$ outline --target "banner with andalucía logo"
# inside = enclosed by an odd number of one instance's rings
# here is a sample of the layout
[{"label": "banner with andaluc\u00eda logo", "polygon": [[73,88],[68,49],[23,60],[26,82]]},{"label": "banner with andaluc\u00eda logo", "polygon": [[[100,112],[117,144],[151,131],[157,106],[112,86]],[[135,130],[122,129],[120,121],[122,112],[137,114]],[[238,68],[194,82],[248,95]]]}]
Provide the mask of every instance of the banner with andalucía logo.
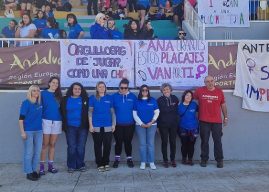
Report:
[{"label": "banner with andaluc\u00eda logo", "polygon": [[37,84],[43,86],[47,86],[48,81],[50,77],[55,76],[59,76],[60,68],[60,46],[58,42],[48,42],[26,47],[2,48],[0,50],[0,85],[28,85]]},{"label": "banner with andaluc\u00eda logo", "polygon": [[208,51],[208,74],[212,76],[215,80],[216,82],[216,86],[217,86],[223,89],[234,89],[236,74],[236,69],[237,49],[238,45],[234,45],[216,46],[209,46]]},{"label": "banner with andaluc\u00eda logo", "polygon": [[248,42],[240,42],[238,46],[237,60],[236,69],[236,80],[235,84],[234,95],[241,97],[243,98],[242,108],[255,111],[269,112],[269,82],[268,84],[269,78],[269,41],[250,41]]}]

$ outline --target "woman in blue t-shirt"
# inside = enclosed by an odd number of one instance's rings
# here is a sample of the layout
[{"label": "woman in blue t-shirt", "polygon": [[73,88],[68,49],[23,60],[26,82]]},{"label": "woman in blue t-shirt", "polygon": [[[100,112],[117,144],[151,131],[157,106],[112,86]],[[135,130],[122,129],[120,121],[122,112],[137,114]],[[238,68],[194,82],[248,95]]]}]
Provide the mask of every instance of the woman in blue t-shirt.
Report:
[{"label": "woman in blue t-shirt", "polygon": [[62,100],[61,105],[62,121],[63,129],[66,133],[67,145],[68,145],[67,152],[67,161],[68,173],[73,173],[76,169],[82,172],[86,171],[84,159],[85,155],[85,147],[88,135],[89,126],[88,115],[88,96],[86,91],[80,83],[76,82],[69,87],[65,97]]},{"label": "woman in blue t-shirt", "polygon": [[106,86],[104,82],[101,81],[96,84],[96,95],[90,96],[89,101],[89,121],[90,129],[89,129],[93,136],[95,156],[97,167],[99,172],[107,171],[110,169],[109,164],[109,159],[111,147],[112,137],[112,133],[115,129],[115,117],[113,108],[112,97],[106,94]]},{"label": "woman in blue t-shirt", "polygon": [[60,102],[62,98],[62,96],[60,84],[60,79],[57,77],[51,77],[48,83],[48,89],[45,90],[41,92],[41,98],[43,109],[42,121],[43,133],[43,142],[41,155],[40,168],[40,175],[45,175],[45,166],[46,154],[48,150],[48,172],[55,173],[59,172],[58,171],[53,165],[54,159],[56,140],[57,142],[58,135],[62,133],[62,118],[60,112]]},{"label": "woman in blue t-shirt", "polygon": [[178,115],[180,116],[179,129],[179,137],[180,135],[182,145],[181,146],[182,160],[182,164],[186,164],[193,165],[193,161],[192,160],[194,152],[194,146],[199,133],[198,126],[197,111],[198,113],[198,106],[193,100],[193,94],[191,90],[187,90],[183,93],[181,102],[178,106]]},{"label": "woman in blue t-shirt", "polygon": [[48,17],[46,24],[47,22],[47,27],[42,30],[41,36],[42,38],[53,39],[58,39],[60,36],[60,32],[58,28],[57,29],[57,24],[54,18],[50,17],[49,19]]},{"label": "woman in blue t-shirt", "polygon": [[23,101],[20,109],[19,126],[24,145],[23,165],[24,171],[26,174],[26,178],[29,180],[35,181],[39,179],[39,175],[37,172],[38,165],[40,160],[40,154],[42,146],[42,138],[43,134],[42,129],[42,108],[40,94],[40,90],[37,85],[33,85],[29,87],[27,95],[27,99]]},{"label": "woman in blue t-shirt", "polygon": [[39,10],[38,12],[37,10],[37,16],[35,20],[34,19],[33,23],[36,27],[37,28],[36,35],[38,38],[41,35],[42,31],[46,26],[46,23],[47,21],[43,11]]},{"label": "woman in blue t-shirt", "polygon": [[72,13],[71,13],[69,14],[68,14],[66,18],[68,23],[69,28],[68,39],[79,39],[83,38],[84,34],[84,32],[80,25],[79,25],[77,21],[77,17]]},{"label": "woman in blue t-shirt", "polygon": [[144,170],[146,166],[146,163],[149,163],[151,169],[156,169],[156,167],[154,163],[154,140],[157,126],[156,121],[159,115],[159,110],[157,102],[154,98],[150,96],[149,87],[146,85],[142,85],[139,92],[138,99],[135,105],[135,108],[133,112],[134,120],[135,120],[137,125],[136,128],[136,132],[138,136],[139,142],[140,157],[141,161],[140,169]]}]

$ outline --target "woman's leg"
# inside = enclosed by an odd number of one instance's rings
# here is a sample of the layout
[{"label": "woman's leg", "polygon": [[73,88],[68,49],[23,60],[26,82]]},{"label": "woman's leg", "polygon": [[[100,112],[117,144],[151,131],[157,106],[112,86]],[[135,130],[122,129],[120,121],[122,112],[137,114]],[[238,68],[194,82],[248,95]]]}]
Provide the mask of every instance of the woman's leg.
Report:
[{"label": "woman's leg", "polygon": [[54,168],[53,163],[54,162],[55,148],[58,136],[58,134],[51,134],[49,142],[49,152],[48,157],[49,155],[48,167],[48,171],[54,173],[58,172],[58,170]]},{"label": "woman's leg", "polygon": [[26,131],[27,138],[24,141],[23,139],[24,143],[24,150],[23,161],[23,165],[24,173],[28,174],[33,172],[32,162],[33,156],[33,147],[34,149],[33,140],[33,132],[29,131]]},{"label": "woman's leg", "polygon": [[80,128],[78,132],[77,148],[76,155],[76,165],[77,169],[79,169],[83,167],[85,167],[84,159],[85,157],[85,148],[87,140],[88,134],[88,129],[86,128]]},{"label": "woman's leg", "polygon": [[40,160],[40,155],[42,148],[43,133],[42,129],[41,131],[35,131],[33,135],[33,146],[34,144],[33,152],[32,167],[33,171],[37,171],[37,168],[39,164]]},{"label": "woman's leg", "polygon": [[72,127],[68,127],[67,131],[66,132],[67,146],[67,167],[70,169],[76,169],[76,156],[77,142],[78,128]]},{"label": "woman's leg", "polygon": [[187,155],[188,149],[187,151],[188,143],[188,136],[184,135],[182,135],[180,136],[181,142],[181,149],[182,159],[182,163],[185,164],[186,162]]},{"label": "woman's leg", "polygon": [[109,165],[109,160],[111,148],[112,136],[112,132],[104,132],[103,137],[103,166],[108,165]]},{"label": "woman's leg", "polygon": [[139,146],[140,158],[141,162],[146,163],[147,161],[147,151],[146,136],[146,128],[142,128],[142,127],[137,125],[136,127],[136,131],[139,141]]},{"label": "woman's leg", "polygon": [[95,160],[95,161],[97,165],[97,167],[103,166],[102,165],[102,137],[100,132],[95,132],[93,133],[92,133],[94,144]]},{"label": "woman's leg", "polygon": [[147,133],[146,132],[146,137],[147,150],[148,162],[150,163],[154,163],[155,159],[155,146],[154,148],[156,129],[157,129],[157,125],[152,125],[151,127],[146,129]]},{"label": "woman's leg", "polygon": [[50,135],[48,134],[43,134],[43,139],[42,148],[40,162],[40,172],[41,174],[45,174],[44,163],[45,163],[47,150],[49,143],[50,139]]}]

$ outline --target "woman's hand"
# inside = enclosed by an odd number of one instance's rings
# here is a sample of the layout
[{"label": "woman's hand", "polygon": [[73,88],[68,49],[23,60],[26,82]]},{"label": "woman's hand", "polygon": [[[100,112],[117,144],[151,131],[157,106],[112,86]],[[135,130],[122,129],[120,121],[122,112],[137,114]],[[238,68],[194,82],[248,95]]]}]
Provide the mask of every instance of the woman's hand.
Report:
[{"label": "woman's hand", "polygon": [[148,125],[146,124],[142,124],[141,127],[144,128],[148,128]]},{"label": "woman's hand", "polygon": [[89,128],[89,131],[92,133],[94,133],[94,129],[91,125]]},{"label": "woman's hand", "polygon": [[25,140],[27,139],[27,135],[24,131],[21,135],[22,139]]},{"label": "woman's hand", "polygon": [[112,126],[112,134],[115,130],[115,126]]}]

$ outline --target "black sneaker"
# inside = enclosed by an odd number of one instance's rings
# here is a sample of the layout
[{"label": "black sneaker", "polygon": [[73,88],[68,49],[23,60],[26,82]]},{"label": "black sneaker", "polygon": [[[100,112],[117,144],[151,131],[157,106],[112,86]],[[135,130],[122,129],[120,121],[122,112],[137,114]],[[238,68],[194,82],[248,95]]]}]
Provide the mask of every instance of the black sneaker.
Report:
[{"label": "black sneaker", "polygon": [[200,165],[202,167],[206,167],[207,165],[207,161],[205,160],[201,160]]},{"label": "black sneaker", "polygon": [[217,164],[217,168],[223,168],[224,167],[223,162],[224,161],[218,161]]},{"label": "black sneaker", "polygon": [[115,160],[113,164],[113,168],[118,168],[118,166],[120,162],[119,160]]},{"label": "black sneaker", "polygon": [[35,171],[32,173],[33,177],[34,177],[38,179],[40,178],[40,174]]},{"label": "black sneaker", "polygon": [[129,168],[133,168],[134,167],[134,163],[133,163],[132,159],[127,159],[127,164]]},{"label": "black sneaker", "polygon": [[38,179],[32,175],[34,174],[32,173],[30,173],[26,175],[26,178],[29,180],[33,181],[37,181]]}]

